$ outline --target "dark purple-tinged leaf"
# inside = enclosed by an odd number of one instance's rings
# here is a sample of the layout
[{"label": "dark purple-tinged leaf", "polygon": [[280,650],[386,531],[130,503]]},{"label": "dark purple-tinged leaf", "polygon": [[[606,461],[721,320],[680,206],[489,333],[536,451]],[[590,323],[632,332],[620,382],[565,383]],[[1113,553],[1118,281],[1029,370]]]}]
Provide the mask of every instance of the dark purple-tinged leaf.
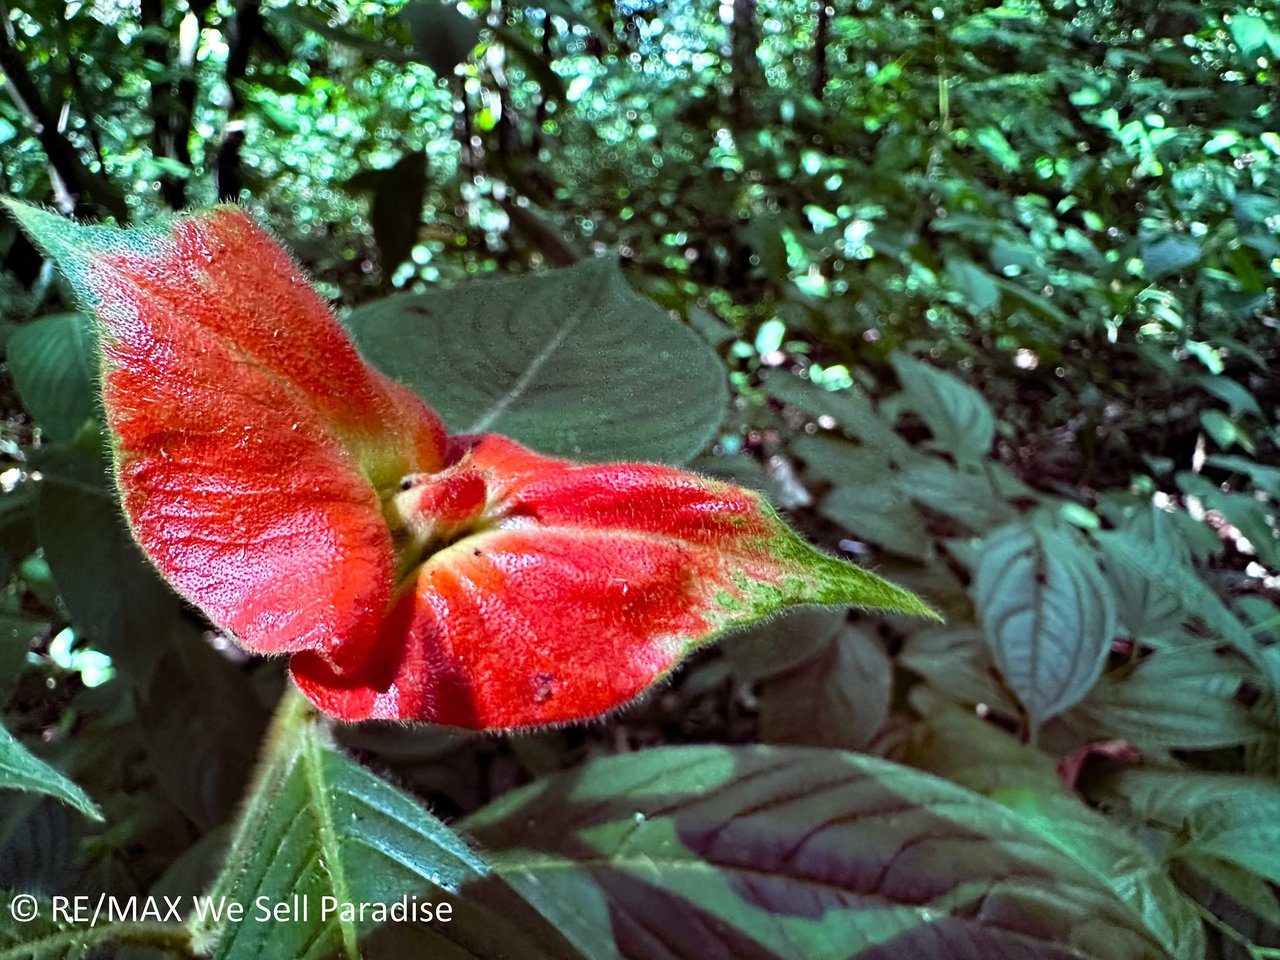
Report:
[{"label": "dark purple-tinged leaf", "polygon": [[847,960],[1017,958],[1024,960],[1151,960],[1168,957],[1158,940],[1096,875],[999,804],[932,776],[874,758],[828,750],[788,747],[690,747],[657,749],[601,760],[510,793],[465,821],[464,826],[489,852],[497,870],[594,960],[732,960],[743,957]]}]

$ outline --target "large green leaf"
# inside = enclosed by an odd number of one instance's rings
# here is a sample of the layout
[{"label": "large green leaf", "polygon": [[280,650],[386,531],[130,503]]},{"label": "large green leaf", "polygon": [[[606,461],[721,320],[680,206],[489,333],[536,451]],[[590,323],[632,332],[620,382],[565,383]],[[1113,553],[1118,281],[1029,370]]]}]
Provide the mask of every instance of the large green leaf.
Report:
[{"label": "large green leaf", "polygon": [[895,353],[891,358],[892,365],[906,394],[909,407],[922,418],[940,445],[962,464],[978,463],[986,456],[994,439],[996,418],[986,400],[974,389],[959,379],[902,353]]},{"label": "large green leaf", "polygon": [[[306,916],[295,910],[286,922],[268,921],[249,909],[240,923],[209,917],[192,922],[193,943],[217,960],[246,960],[259,957],[326,958],[337,956],[358,960],[366,940],[382,946],[368,946],[369,956],[407,956],[393,945],[410,936],[417,955],[484,960],[505,954],[533,960],[584,960],[504,886],[488,878],[489,868],[458,836],[406,795],[335,751],[312,708],[291,691],[290,701],[277,715],[266,762],[242,814],[222,871],[208,894],[216,904],[225,900],[251,905],[264,896],[269,903],[307,903]],[[452,920],[388,925],[372,914],[348,918],[341,910],[323,916],[324,896],[342,903],[394,904],[406,897],[422,902],[451,903]],[[469,884],[480,888],[473,894],[462,891]]]},{"label": "large green leaf", "polygon": [[1066,530],[1017,523],[1002,528],[984,541],[975,579],[974,597],[982,625],[998,667],[1037,725],[1075,705],[1088,693],[1099,677],[1116,631],[1114,598],[1091,552]]},{"label": "large green leaf", "polygon": [[1137,960],[1168,956],[1153,935],[1096,875],[1001,806],[953,784],[879,759],[824,749],[708,746],[658,749],[603,759],[504,796],[466,821],[464,826],[491,851],[497,870],[596,960],[678,958],[692,960],[842,960],[994,957]]},{"label": "large green leaf", "polygon": [[64,801],[95,820],[102,820],[102,816],[97,806],[81,788],[35,756],[18,741],[4,727],[0,725],[0,789],[12,789],[44,793]]},{"label": "large green leaf", "polygon": [[24,325],[12,336],[7,349],[8,365],[23,403],[36,422],[54,439],[68,441],[73,438],[81,426],[95,415],[95,395],[93,382],[96,368],[95,349],[87,318],[75,312],[48,316]]},{"label": "large green leaf", "polygon": [[648,460],[683,464],[707,444],[725,415],[727,394],[722,363],[695,333],[632,291],[614,262],[596,259],[565,269],[511,279],[479,281],[441,292],[396,295],[353,311],[348,322],[359,348],[370,361],[426,398],[455,432],[498,431],[545,453],[592,460]]}]

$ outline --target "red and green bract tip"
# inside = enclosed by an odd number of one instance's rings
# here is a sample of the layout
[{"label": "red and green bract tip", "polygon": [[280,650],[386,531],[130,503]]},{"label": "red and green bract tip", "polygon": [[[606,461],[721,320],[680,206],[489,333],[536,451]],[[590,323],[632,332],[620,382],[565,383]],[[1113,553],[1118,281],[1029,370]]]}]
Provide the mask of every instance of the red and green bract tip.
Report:
[{"label": "red and green bract tip", "polygon": [[413,394],[365,364],[330,310],[280,246],[239,207],[225,206],[140,231],[80,226],[41,209],[10,203],[15,215],[59,265],[96,321],[102,353],[101,390],[123,508],[140,546],[174,587],[251,652],[290,655],[294,681],[322,710],[344,721],[372,718],[436,722],[477,729],[525,727],[593,717],[632,700],[672,670],[687,653],[723,633],[797,604],[853,605],[932,615],[915,596],[806,544],[753,492],[668,467],[642,464],[585,465],[544,457],[496,434],[446,437],[439,418]]}]

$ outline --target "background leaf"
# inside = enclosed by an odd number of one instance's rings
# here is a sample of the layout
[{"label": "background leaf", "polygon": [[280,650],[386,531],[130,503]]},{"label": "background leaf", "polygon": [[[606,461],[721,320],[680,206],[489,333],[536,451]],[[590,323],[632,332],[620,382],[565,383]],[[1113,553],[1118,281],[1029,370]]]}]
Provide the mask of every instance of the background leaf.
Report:
[{"label": "background leaf", "polygon": [[987,453],[994,438],[995,420],[990,407],[982,396],[970,386],[951,375],[899,352],[890,359],[906,395],[909,407],[921,417],[941,446],[963,464],[979,462]]},{"label": "background leaf", "polygon": [[78,313],[63,313],[44,317],[21,326],[8,343],[8,365],[19,393],[27,409],[51,438],[70,442],[85,422],[94,418],[96,411],[95,380],[97,363],[95,346],[87,318]]},{"label": "background leaf", "polygon": [[101,821],[103,817],[98,807],[81,788],[32,754],[5,729],[0,725],[0,788],[40,792],[57,798],[74,807],[90,818]]},{"label": "background leaf", "polygon": [[370,219],[384,274],[390,276],[400,264],[409,258],[420,231],[423,204],[427,185],[427,159],[425,153],[418,151],[406,155],[385,171],[380,171],[370,211]]},{"label": "background leaf", "polygon": [[1092,554],[1066,531],[1018,523],[1001,529],[984,541],[975,578],[974,597],[983,629],[1000,670],[1027,710],[1035,726],[1077,704],[1096,683],[1115,634],[1115,602]]},{"label": "background leaf", "polygon": [[[423,295],[401,294],[354,311],[348,321],[361,352],[376,365],[423,396],[456,432],[498,431],[544,453],[589,460],[648,460],[683,464],[705,446],[723,418],[727,399],[722,366],[700,337],[630,290],[615,264],[602,260],[516,279],[488,281]],[[655,406],[652,393],[655,383],[662,383],[663,404]]]},{"label": "background leaf", "polygon": [[414,53],[441,78],[451,74],[456,66],[468,57],[479,40],[480,30],[476,22],[462,14],[456,6],[440,0],[412,0],[399,11],[398,16],[408,27]]}]

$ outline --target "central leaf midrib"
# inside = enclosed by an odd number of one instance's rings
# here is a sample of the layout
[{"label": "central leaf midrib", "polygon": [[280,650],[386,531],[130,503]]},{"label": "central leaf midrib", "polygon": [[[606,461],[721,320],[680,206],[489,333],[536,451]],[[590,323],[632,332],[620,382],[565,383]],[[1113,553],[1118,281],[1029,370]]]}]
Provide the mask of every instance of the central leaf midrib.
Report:
[{"label": "central leaf midrib", "polygon": [[[318,854],[317,865],[327,873],[334,897],[341,905],[351,899],[343,862],[343,854],[334,825],[333,811],[323,774],[323,757],[314,730],[310,730],[306,736],[300,758],[308,789],[312,796],[313,812],[316,821]],[[339,909],[336,922],[340,931],[345,955],[352,960],[360,960],[357,933],[354,922],[345,921]]]},{"label": "central leaf midrib", "polygon": [[596,304],[598,297],[584,300],[532,359],[508,390],[493,403],[491,407],[461,433],[479,433],[488,429],[516,402],[522,397],[533,380],[553,355],[564,343],[570,334],[587,314],[588,306]]}]

